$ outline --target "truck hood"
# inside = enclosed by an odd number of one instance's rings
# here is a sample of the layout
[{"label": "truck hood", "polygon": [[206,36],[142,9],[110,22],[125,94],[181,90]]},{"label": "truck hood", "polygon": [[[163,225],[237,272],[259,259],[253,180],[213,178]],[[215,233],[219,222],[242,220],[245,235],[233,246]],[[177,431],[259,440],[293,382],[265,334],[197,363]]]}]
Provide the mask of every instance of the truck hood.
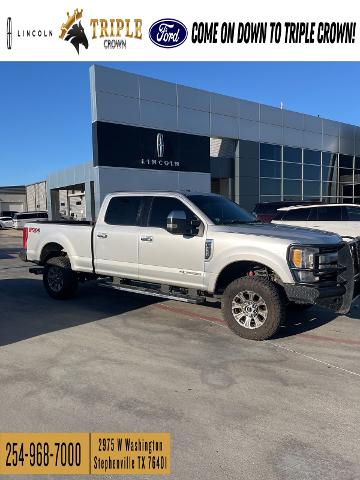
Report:
[{"label": "truck hood", "polygon": [[211,226],[209,230],[218,232],[222,232],[232,234],[237,234],[261,236],[265,236],[289,241],[290,243],[307,244],[314,244],[318,245],[323,244],[337,244],[343,240],[338,234],[307,228],[274,224],[258,223],[253,224],[223,225]]}]

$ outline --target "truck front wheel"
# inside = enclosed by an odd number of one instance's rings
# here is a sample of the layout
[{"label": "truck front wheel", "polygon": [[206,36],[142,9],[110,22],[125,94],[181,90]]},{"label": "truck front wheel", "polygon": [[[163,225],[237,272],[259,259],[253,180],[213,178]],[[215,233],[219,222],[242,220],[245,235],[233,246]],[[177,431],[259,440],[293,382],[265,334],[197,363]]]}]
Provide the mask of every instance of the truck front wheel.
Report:
[{"label": "truck front wheel", "polygon": [[281,297],[280,292],[275,284],[265,279],[244,277],[234,281],[228,285],[224,292],[222,300],[222,308],[223,316],[230,329],[243,338],[254,340],[266,340],[273,336],[277,331],[282,323],[285,316],[285,305]]},{"label": "truck front wheel", "polygon": [[72,271],[70,262],[68,256],[57,256],[49,259],[44,267],[43,280],[46,291],[53,299],[67,299],[75,295],[78,285],[77,275]]}]

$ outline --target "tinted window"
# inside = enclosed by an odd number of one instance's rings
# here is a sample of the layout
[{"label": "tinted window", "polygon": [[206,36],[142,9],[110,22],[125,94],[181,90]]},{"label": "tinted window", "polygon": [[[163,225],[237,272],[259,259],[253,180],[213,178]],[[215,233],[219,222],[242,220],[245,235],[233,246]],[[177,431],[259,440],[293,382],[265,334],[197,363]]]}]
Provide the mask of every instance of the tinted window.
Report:
[{"label": "tinted window", "polygon": [[0,220],[3,221],[9,221],[13,219],[10,217],[0,217]]},{"label": "tinted window", "polygon": [[149,222],[149,226],[153,227],[162,228],[166,229],[167,223],[167,218],[171,211],[176,210],[180,210],[186,213],[187,218],[195,218],[195,215],[179,200],[175,198],[163,197],[154,197],[151,209],[150,219]]},{"label": "tinted window", "polygon": [[302,186],[301,181],[291,180],[284,180],[284,194],[288,197],[301,197],[302,193]]},{"label": "tinted window", "polygon": [[318,212],[319,208],[310,208],[310,212],[309,214],[308,221],[317,221],[318,219]]},{"label": "tinted window", "polygon": [[333,167],[329,167],[323,166],[322,170],[323,180],[324,181],[331,181],[331,180],[336,178],[336,169]]},{"label": "tinted window", "polygon": [[334,154],[323,152],[322,155],[322,165],[325,166],[333,166],[336,164],[337,156],[338,155]]},{"label": "tinted window", "polygon": [[312,181],[304,181],[303,186],[303,194],[304,196],[313,197],[317,197],[317,199],[320,195],[320,182]]},{"label": "tinted window", "polygon": [[354,207],[346,207],[348,219],[350,221],[356,221],[360,222],[360,208]]},{"label": "tinted window", "polygon": [[305,148],[303,152],[304,164],[313,164],[320,165],[321,163],[321,152],[317,151],[307,150]]},{"label": "tinted window", "polygon": [[286,147],[284,147],[283,154],[283,158],[284,162],[302,163],[302,150],[298,148]]},{"label": "tinted window", "polygon": [[280,161],[281,159],[281,147],[277,145],[264,144],[260,144],[260,158],[265,159],[277,160]]},{"label": "tinted window", "polygon": [[295,179],[301,179],[302,175],[302,165],[300,164],[288,163],[284,163],[283,166],[284,178]]},{"label": "tinted window", "polygon": [[261,177],[275,177],[280,178],[281,176],[281,164],[282,163],[273,161],[261,160],[260,165],[260,171]]},{"label": "tinted window", "polygon": [[128,226],[136,225],[140,209],[141,201],[141,197],[129,196],[131,197],[115,197],[110,200],[106,213],[105,218],[105,222],[112,225],[130,225]]},{"label": "tinted window", "polygon": [[353,167],[353,157],[351,156],[339,154],[339,167],[341,168],[352,169]]},{"label": "tinted window", "polygon": [[260,186],[260,191],[262,195],[273,195],[280,194],[281,192],[281,180],[269,179],[261,179]]},{"label": "tinted window", "polygon": [[324,207],[318,208],[318,221],[338,221],[342,219],[341,213],[341,209],[340,205],[335,207]]},{"label": "tinted window", "polygon": [[256,221],[253,215],[250,214],[233,202],[223,197],[219,196],[197,195],[190,195],[189,198],[194,204],[210,218],[213,223],[217,225],[222,224],[236,224],[247,223]]},{"label": "tinted window", "polygon": [[304,165],[304,170],[303,175],[304,179],[309,180],[320,180],[320,167],[318,166],[308,165]]},{"label": "tinted window", "polygon": [[286,211],[284,213],[282,220],[287,221],[307,221],[310,211],[311,210],[307,208],[303,208],[301,209],[297,209]]},{"label": "tinted window", "polygon": [[278,211],[275,215],[273,219],[274,220],[282,220],[284,215],[284,211]]}]

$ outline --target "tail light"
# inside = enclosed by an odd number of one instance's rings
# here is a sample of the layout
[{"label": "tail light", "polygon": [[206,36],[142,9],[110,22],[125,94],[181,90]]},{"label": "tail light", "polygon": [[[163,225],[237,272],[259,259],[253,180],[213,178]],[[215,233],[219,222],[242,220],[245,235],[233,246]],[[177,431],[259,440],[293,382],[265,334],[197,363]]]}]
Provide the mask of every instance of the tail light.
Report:
[{"label": "tail light", "polygon": [[28,227],[24,227],[23,230],[23,249],[27,249],[28,233]]}]

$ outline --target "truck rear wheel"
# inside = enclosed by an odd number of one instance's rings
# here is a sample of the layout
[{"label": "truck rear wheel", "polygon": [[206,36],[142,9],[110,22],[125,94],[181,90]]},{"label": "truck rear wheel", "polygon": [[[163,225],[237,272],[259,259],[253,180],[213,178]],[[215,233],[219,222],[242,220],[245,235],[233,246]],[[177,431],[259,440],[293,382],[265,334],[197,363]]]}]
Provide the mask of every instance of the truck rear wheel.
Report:
[{"label": "truck rear wheel", "polygon": [[70,262],[68,256],[59,256],[48,259],[44,269],[43,280],[46,291],[53,299],[68,299],[75,295],[78,285],[77,275],[72,271]]},{"label": "truck rear wheel", "polygon": [[244,338],[254,340],[265,340],[271,338],[277,331],[282,323],[285,316],[285,306],[278,288],[271,282],[265,279],[244,277],[234,281],[228,285],[224,292],[222,302],[222,308],[223,316],[230,329],[238,335]]}]

